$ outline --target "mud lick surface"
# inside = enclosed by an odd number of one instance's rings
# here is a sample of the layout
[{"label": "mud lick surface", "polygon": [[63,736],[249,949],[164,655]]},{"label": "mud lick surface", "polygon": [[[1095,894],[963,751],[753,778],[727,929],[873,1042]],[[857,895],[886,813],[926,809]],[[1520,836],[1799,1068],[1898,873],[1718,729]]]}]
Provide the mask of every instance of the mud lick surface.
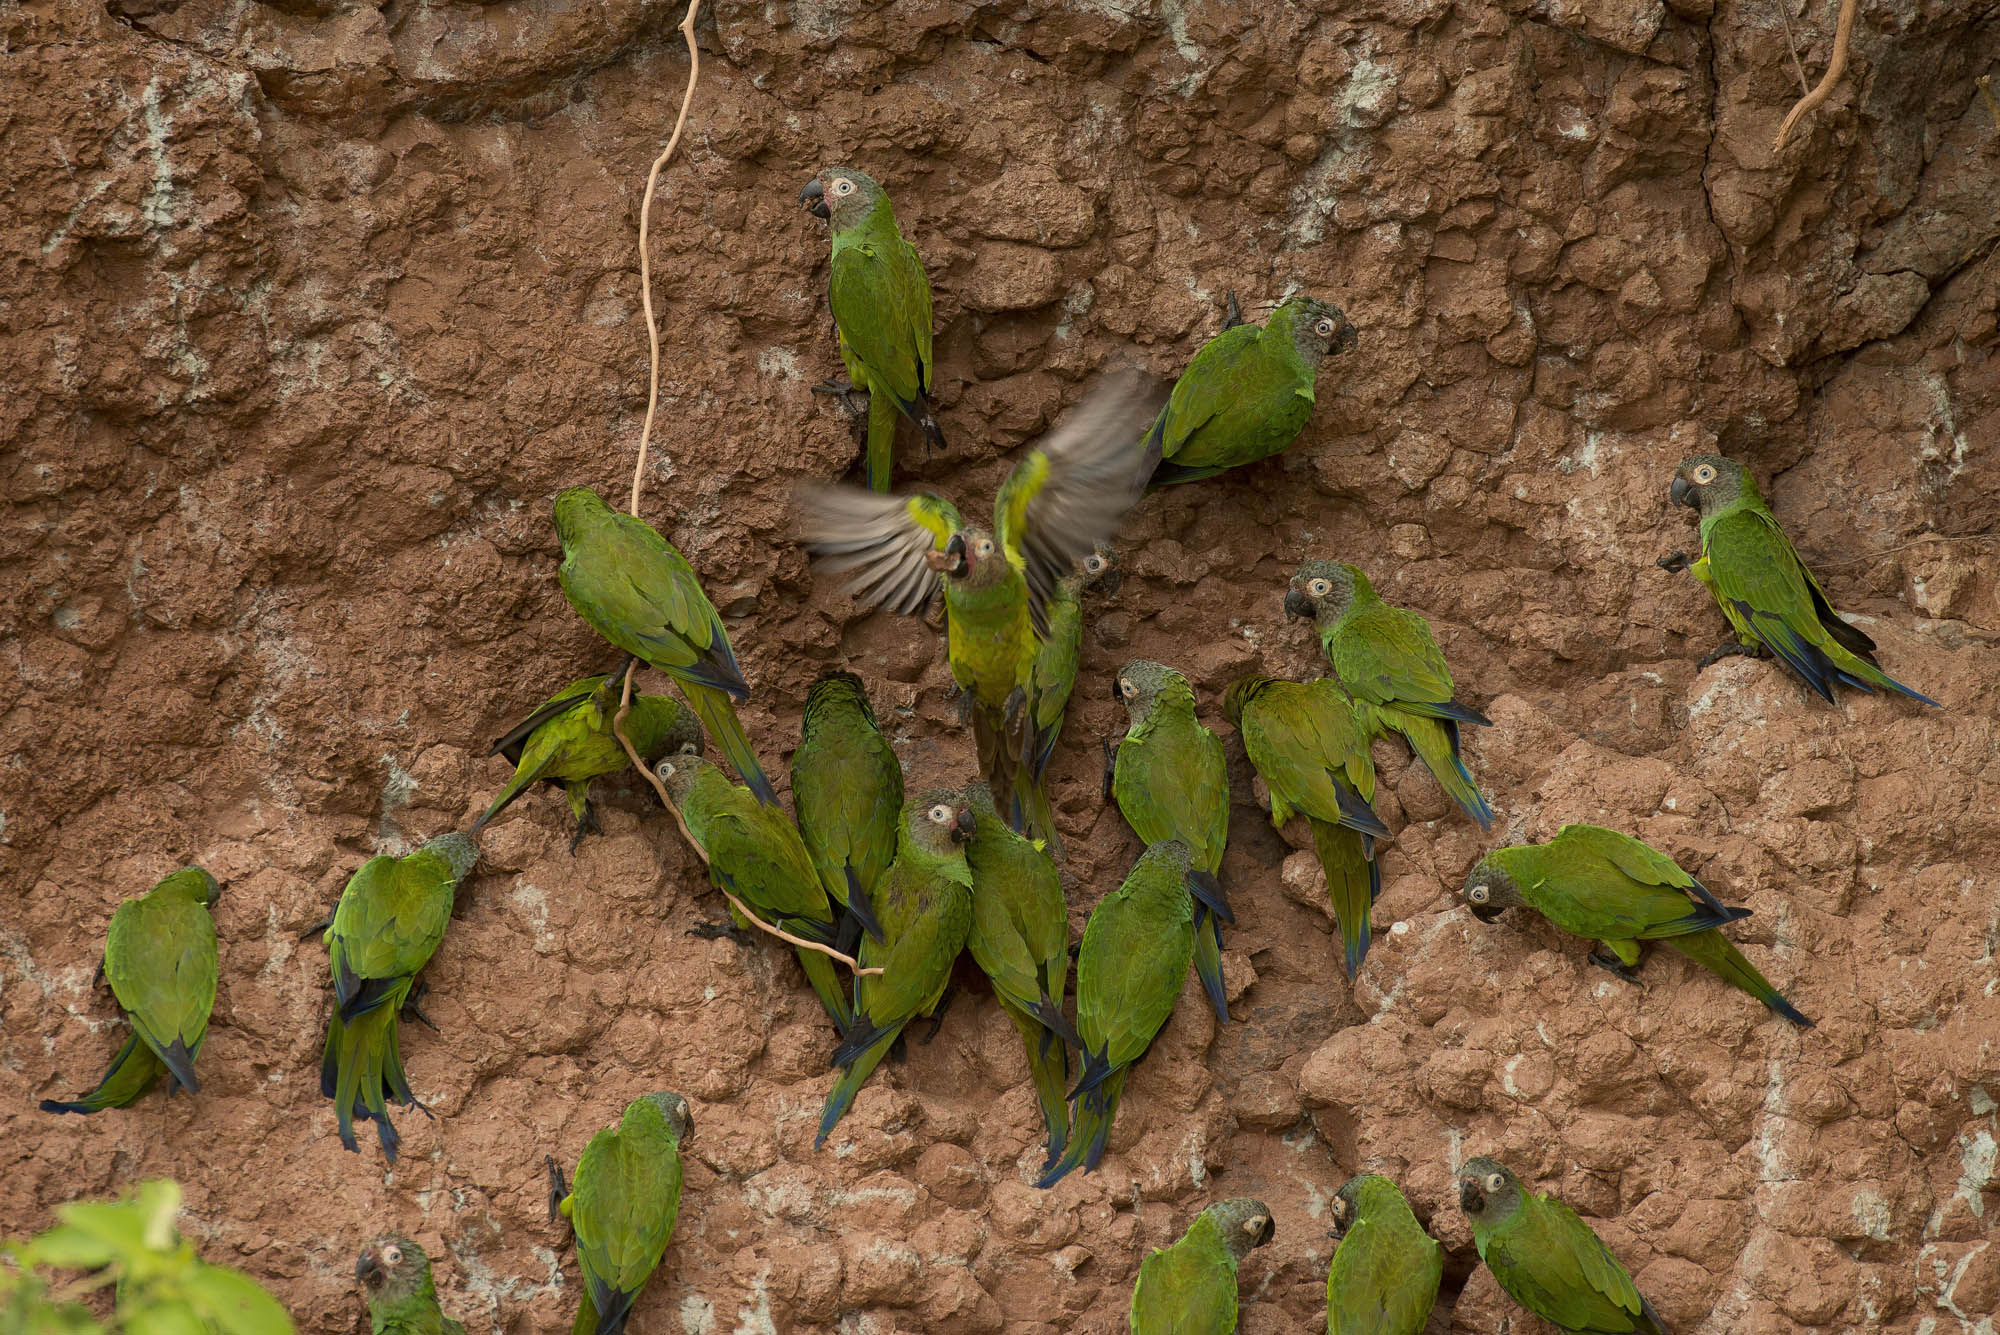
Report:
[{"label": "mud lick surface", "polygon": [[[1186,1001],[1132,1083],[1105,1168],[1038,1193],[1035,1114],[1015,1033],[974,978],[933,1043],[875,1081],[823,1154],[810,1151],[830,1036],[791,959],[687,933],[722,910],[668,822],[630,777],[601,788],[607,832],[570,858],[560,803],[535,794],[495,828],[429,976],[436,1033],[406,1026],[405,1058],[436,1120],[405,1114],[402,1165],[341,1151],[315,1077],[328,989],[322,948],[296,942],[362,859],[468,823],[505,777],[485,745],[556,686],[612,658],[561,601],[548,503],[563,484],[627,487],[646,389],[633,234],[645,170],[670,125],[687,69],[675,5],[619,0],[478,5],[36,0],[0,11],[5,624],[0,783],[0,1215],[11,1233],[147,1174],[180,1178],[200,1247],[269,1283],[310,1333],[366,1328],[351,1263],[367,1235],[404,1228],[434,1252],[446,1305],[476,1332],[566,1329],[579,1290],[564,1236],[545,1219],[543,1154],[567,1161],[638,1092],[671,1086],[697,1109],[680,1234],[635,1319],[635,1332],[1116,1332],[1139,1259],[1221,1195],[1261,1195],[1279,1229],[1243,1268],[1245,1332],[1301,1332],[1322,1320],[1328,1197],[1363,1167],[1395,1174],[1451,1255],[1433,1330],[1538,1331],[1479,1269],[1448,1179],[1459,1154],[1494,1153],[1589,1216],[1679,1332],[1978,1331],[2000,1298],[1995,1106],[2000,1094],[2000,651],[2000,379],[1995,367],[2000,136],[1972,81],[2000,57],[2000,4],[1863,0],[1850,75],[1781,156],[1768,144],[1799,88],[1775,0],[930,3],[724,3],[699,26],[704,71],[692,128],[654,216],[665,345],[662,423],[643,508],[704,575],[755,685],[745,722],[780,777],[809,682],[842,662],[865,674],[915,783],[969,774],[935,635],[816,586],[788,530],[790,481],[849,469],[849,429],[809,386],[839,369],[824,305],[825,230],[794,199],[818,164],[852,161],[886,182],[937,289],[943,455],[903,442],[901,474],[978,500],[1105,358],[1128,346],[1169,376],[1219,327],[1225,290],[1262,304],[1301,287],[1343,305],[1362,343],[1323,371],[1313,425],[1284,459],[1145,502],[1128,526],[1123,590],[1089,608],[1086,661],[1055,783],[1076,924],[1138,851],[1098,792],[1097,739],[1125,727],[1108,681],[1134,655],[1183,666],[1234,757],[1232,1025]],[[1307,552],[1350,558],[1436,625],[1466,698],[1494,717],[1470,753],[1513,841],[1583,818],[1640,832],[1755,914],[1734,935],[1819,1027],[1801,1034],[1671,956],[1630,987],[1587,965],[1583,945],[1515,915],[1484,928],[1448,897],[1486,842],[1395,749],[1378,746],[1392,844],[1373,955],[1348,988],[1312,864],[1268,827],[1218,700],[1243,670],[1312,671],[1307,630],[1282,618],[1283,579]],[[1653,565],[1694,536],[1664,495],[1675,460],[1714,447],[1750,462],[1799,545],[1897,673],[1948,710],[1859,697],[1826,708],[1767,662],[1691,666],[1724,629],[1699,586]],[[199,1096],[60,1121],[28,1110],[95,1080],[120,1028],[91,975],[112,906],[188,860],[220,875],[224,976]],[[1808,79],[1826,67],[1834,5],[1790,14]]]}]

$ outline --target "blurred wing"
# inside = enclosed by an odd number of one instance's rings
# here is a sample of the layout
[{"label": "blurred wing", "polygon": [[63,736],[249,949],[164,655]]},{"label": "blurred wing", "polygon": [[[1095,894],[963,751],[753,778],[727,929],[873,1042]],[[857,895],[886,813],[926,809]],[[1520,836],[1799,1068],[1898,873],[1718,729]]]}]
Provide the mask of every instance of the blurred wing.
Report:
[{"label": "blurred wing", "polygon": [[880,605],[905,616],[920,613],[941,581],[926,559],[929,554],[942,550],[963,524],[956,509],[947,501],[930,495],[887,496],[858,488],[808,485],[796,494],[802,515],[801,536],[820,571],[829,574],[854,573],[843,591],[868,607]]}]

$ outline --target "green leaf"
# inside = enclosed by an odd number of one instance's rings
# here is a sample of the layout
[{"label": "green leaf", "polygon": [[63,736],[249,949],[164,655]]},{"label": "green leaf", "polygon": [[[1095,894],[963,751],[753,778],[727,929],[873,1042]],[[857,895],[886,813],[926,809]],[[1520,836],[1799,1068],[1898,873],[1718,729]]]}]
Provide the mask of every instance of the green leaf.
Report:
[{"label": "green leaf", "polygon": [[197,1269],[184,1280],[184,1288],[190,1299],[208,1322],[225,1335],[293,1335],[294,1325],[286,1311],[273,1297],[247,1276],[230,1268],[197,1263]]},{"label": "green leaf", "polygon": [[185,1301],[169,1300],[149,1303],[130,1309],[121,1306],[119,1313],[120,1322],[127,1335],[207,1335],[206,1327],[194,1306]]},{"label": "green leaf", "polygon": [[25,1264],[63,1269],[95,1270],[111,1263],[117,1253],[115,1248],[83,1229],[64,1224],[46,1232],[21,1247],[20,1254]]}]

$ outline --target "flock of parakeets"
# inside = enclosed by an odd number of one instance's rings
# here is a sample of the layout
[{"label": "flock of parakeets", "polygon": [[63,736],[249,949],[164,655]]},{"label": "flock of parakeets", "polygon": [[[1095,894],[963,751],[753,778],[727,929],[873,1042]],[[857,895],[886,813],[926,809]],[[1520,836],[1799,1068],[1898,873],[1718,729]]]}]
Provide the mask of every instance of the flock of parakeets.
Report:
[{"label": "flock of parakeets", "polygon": [[[859,170],[829,168],[801,196],[831,226],[831,306],[851,383],[831,392],[865,395],[865,489],[808,486],[799,493],[805,545],[860,603],[918,616],[942,596],[948,662],[975,739],[980,781],[910,794],[860,678],[836,671],[812,687],[790,773],[795,815],[786,813],[732,707],[749,692],[723,624],[691,565],[650,526],[576,487],[555,499],[561,589],[575,612],[629,659],[618,671],[571,682],[494,745],[516,771],[468,834],[445,834],[404,857],[374,857],[354,872],[324,928],[333,992],[320,1080],[346,1148],[369,1120],[389,1161],[398,1149],[387,1105],[417,1106],[399,1051],[399,1016],[420,1018],[418,976],[443,940],[481,828],[539,781],[563,787],[577,843],[593,825],[589,785],[628,762],[614,727],[635,659],[669,677],[685,699],[634,695],[620,730],[658,779],[742,930],[757,921],[785,932],[838,1037],[818,1145],[913,1020],[940,1014],[956,958],[968,949],[1020,1034],[1047,1137],[1041,1187],[1099,1163],[1129,1074],[1165,1026],[1192,965],[1219,1020],[1228,1020],[1220,947],[1233,913],[1221,879],[1231,797],[1223,742],[1202,723],[1188,678],[1160,662],[1130,661],[1115,677],[1130,727],[1106,760],[1105,792],[1147,847],[1121,883],[1092,909],[1075,954],[1044,781],[1081,658],[1082,601],[1089,584],[1115,576],[1109,548],[1126,512],[1152,488],[1197,480],[1284,450],[1308,421],[1319,363],[1356,337],[1339,310],[1303,296],[1278,305],[1264,325],[1233,323],[1201,349],[1161,406],[1131,376],[1113,377],[1011,469],[983,529],[935,494],[888,495],[897,420],[906,416],[935,446],[930,290],[881,188]],[[1313,622],[1331,674],[1303,683],[1250,675],[1228,687],[1221,706],[1268,791],[1273,824],[1306,817],[1353,977],[1364,966],[1387,826],[1375,813],[1372,742],[1396,734],[1464,812],[1485,829],[1495,816],[1464,761],[1462,729],[1489,721],[1464,703],[1426,620],[1382,600],[1356,565],[1311,559],[1292,578],[1282,609]],[[1547,843],[1495,849],[1477,862],[1459,893],[1480,921],[1519,906],[1603,947],[1591,960],[1631,980],[1646,942],[1660,939],[1796,1024],[1810,1024],[1721,933],[1748,910],[1728,907],[1664,853],[1613,829],[1573,823]],[[1737,634],[1725,651],[1774,655],[1829,702],[1837,685],[1928,700],[1881,670],[1868,637],[1835,614],[1740,464],[1703,455],[1681,463],[1669,494],[1700,513],[1700,558],[1691,564]],[[218,980],[214,877],[189,867],[116,910],[102,967],[132,1030],[95,1090],[46,1111],[86,1113],[132,1104],[159,1078],[191,1093]],[[577,1331],[618,1332],[672,1236],[691,1115],[683,1098],[643,1096],[586,1145],[568,1186],[551,1158],[551,1212],[571,1222],[584,1281]],[[1480,1256],[1510,1295],[1567,1331],[1663,1330],[1626,1271],[1576,1215],[1489,1159],[1472,1159],[1457,1176]],[[1420,1331],[1439,1284],[1443,1256],[1391,1181],[1370,1174],[1342,1187],[1333,1207],[1343,1236],[1328,1277],[1328,1331]],[[1273,1234],[1271,1213],[1254,1200],[1211,1206],[1177,1243],[1143,1262],[1131,1304],[1134,1331],[1234,1329],[1237,1261]],[[356,1266],[379,1331],[461,1331],[441,1314],[422,1249],[395,1235],[373,1241]],[[702,758],[705,734],[742,781]]]}]

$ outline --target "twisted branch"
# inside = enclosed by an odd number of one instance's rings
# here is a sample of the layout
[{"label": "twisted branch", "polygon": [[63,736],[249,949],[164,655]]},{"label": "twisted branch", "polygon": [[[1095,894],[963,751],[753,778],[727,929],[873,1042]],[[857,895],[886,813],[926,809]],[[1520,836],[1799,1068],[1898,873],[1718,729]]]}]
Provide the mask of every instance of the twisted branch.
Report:
[{"label": "twisted branch", "polygon": [[1858,12],[1859,0],[1841,0],[1832,53],[1828,67],[1818,84],[1795,104],[1782,123],[1774,143],[1774,151],[1782,150],[1798,122],[1828,98],[1846,70],[1853,26]]}]

